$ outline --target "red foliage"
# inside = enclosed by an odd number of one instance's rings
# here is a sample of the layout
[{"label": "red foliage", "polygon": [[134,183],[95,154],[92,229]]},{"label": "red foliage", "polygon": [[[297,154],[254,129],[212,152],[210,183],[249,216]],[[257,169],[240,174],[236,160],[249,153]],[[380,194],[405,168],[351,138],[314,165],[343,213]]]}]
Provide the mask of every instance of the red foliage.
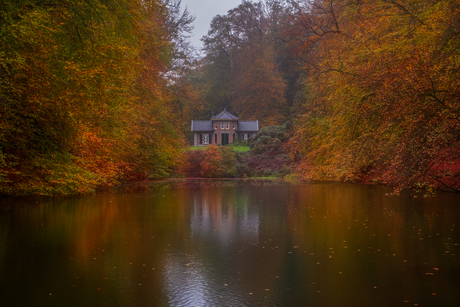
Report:
[{"label": "red foliage", "polygon": [[221,177],[222,175],[222,164],[223,160],[218,150],[217,146],[208,146],[204,152],[204,159],[200,162],[201,169],[200,173],[202,177],[212,178]]}]

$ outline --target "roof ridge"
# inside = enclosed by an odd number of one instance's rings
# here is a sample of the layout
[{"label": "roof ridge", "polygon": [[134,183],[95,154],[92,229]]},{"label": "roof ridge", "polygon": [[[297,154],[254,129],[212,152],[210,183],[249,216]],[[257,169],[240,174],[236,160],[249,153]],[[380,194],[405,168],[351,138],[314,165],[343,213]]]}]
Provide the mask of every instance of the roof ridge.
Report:
[{"label": "roof ridge", "polygon": [[211,120],[220,120],[218,119],[227,120],[238,120],[240,119],[236,116],[227,111],[225,107],[224,109],[225,110],[216,115],[211,118]]}]

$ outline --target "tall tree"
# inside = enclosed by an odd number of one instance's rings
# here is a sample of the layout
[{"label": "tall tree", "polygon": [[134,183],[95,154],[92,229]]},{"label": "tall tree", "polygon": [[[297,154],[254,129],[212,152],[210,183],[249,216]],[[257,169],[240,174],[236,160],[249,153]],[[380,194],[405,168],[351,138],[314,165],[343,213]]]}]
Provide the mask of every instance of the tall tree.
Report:
[{"label": "tall tree", "polygon": [[[258,118],[262,125],[280,124],[287,119],[289,112],[289,105],[286,99],[287,84],[286,79],[290,77],[285,69],[289,61],[285,55],[285,44],[281,39],[281,29],[287,19],[290,8],[285,1],[278,1],[256,2],[244,1],[239,6],[231,10],[225,16],[217,16],[213,19],[208,35],[203,38],[206,54],[201,82],[205,100],[210,102],[211,106],[226,107],[231,110],[238,111],[242,117],[249,119]],[[208,95],[208,93],[219,93],[219,95]]]},{"label": "tall tree", "polygon": [[301,143],[300,150],[306,157],[304,166],[305,175],[317,178],[348,178],[355,179],[362,175],[372,176],[381,182],[403,186],[442,187],[459,190],[460,170],[457,165],[460,161],[459,126],[458,53],[458,16],[460,8],[457,1],[411,0],[398,1],[374,0],[356,2],[343,0],[336,1],[320,0],[305,3],[303,8],[296,14],[291,31],[293,46],[302,56],[308,76],[306,83],[309,87],[310,100],[306,101],[297,136]]},{"label": "tall tree", "polygon": [[171,12],[165,3],[155,0],[150,1],[100,0],[68,1],[2,0],[0,4],[0,119],[0,194],[71,194],[91,191],[99,185],[110,185],[132,178],[160,177],[165,175],[181,145],[170,105],[172,99],[165,76],[175,50],[171,37]]}]

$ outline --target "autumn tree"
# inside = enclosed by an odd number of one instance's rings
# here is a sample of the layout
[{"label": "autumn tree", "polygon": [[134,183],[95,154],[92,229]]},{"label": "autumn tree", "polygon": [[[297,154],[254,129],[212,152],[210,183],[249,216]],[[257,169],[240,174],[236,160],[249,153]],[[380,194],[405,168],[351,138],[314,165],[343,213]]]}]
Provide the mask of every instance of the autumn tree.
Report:
[{"label": "autumn tree", "polygon": [[293,75],[289,65],[290,58],[286,54],[286,45],[281,38],[281,29],[284,25],[291,8],[286,1],[274,1],[256,2],[244,1],[239,6],[231,10],[226,15],[214,17],[209,32],[203,39],[206,56],[203,60],[200,78],[197,83],[201,90],[202,96],[212,110],[225,107],[234,111],[238,111],[242,118],[251,119],[258,118],[262,125],[278,124],[284,122],[289,114],[289,105],[290,101],[286,101],[288,89],[288,85],[296,82],[289,82]]},{"label": "autumn tree", "polygon": [[166,76],[175,48],[171,41],[171,27],[166,25],[172,16],[166,4],[160,1],[89,0],[81,1],[41,1],[27,0],[15,1],[3,0],[0,6],[0,96],[0,194],[71,194],[89,192],[102,185],[112,185],[128,179],[159,178],[166,175],[181,145],[181,139],[171,114],[171,97]]},{"label": "autumn tree", "polygon": [[308,91],[297,133],[297,153],[304,156],[305,177],[325,179],[356,179],[369,177],[383,183],[405,187],[440,187],[459,190],[459,129],[458,50],[457,18],[460,7],[456,1],[406,0],[401,1],[377,0],[356,2],[354,1],[306,1],[292,21],[293,26],[289,32],[293,48],[303,59],[305,71],[308,75],[304,82]]}]

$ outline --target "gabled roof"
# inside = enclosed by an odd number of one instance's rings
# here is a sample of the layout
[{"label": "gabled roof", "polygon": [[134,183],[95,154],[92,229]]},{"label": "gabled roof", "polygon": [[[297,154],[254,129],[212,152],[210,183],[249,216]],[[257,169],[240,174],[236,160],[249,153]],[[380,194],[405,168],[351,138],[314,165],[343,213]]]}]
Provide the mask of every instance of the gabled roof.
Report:
[{"label": "gabled roof", "polygon": [[192,131],[207,132],[213,132],[214,130],[212,125],[212,121],[208,120],[209,121],[192,120],[192,124],[191,129]]},{"label": "gabled roof", "polygon": [[238,124],[236,131],[241,132],[257,132],[259,129],[258,124],[258,120],[254,121],[239,121]]},{"label": "gabled roof", "polygon": [[211,120],[238,120],[239,118],[237,116],[233,115],[230,113],[225,110],[227,109],[224,109],[224,111],[212,117]]}]

